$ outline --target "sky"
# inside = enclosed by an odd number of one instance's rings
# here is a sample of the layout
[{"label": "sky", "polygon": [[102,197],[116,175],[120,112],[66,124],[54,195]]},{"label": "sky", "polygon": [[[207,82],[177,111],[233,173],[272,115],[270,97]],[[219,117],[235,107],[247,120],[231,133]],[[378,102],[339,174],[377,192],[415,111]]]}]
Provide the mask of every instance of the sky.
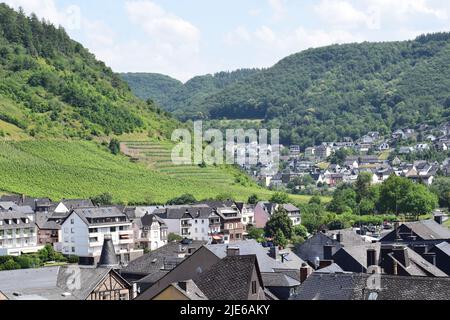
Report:
[{"label": "sky", "polygon": [[222,71],[230,71],[241,68],[270,67],[286,56],[309,48],[341,43],[372,41],[389,41],[413,39],[419,34],[442,31],[450,31],[450,1],[444,0],[153,0],[4,0],[14,8],[22,7],[27,14],[32,12],[56,25],[62,25],[71,37],[81,43],[116,72],[150,72],[166,74],[184,82],[195,76]]}]

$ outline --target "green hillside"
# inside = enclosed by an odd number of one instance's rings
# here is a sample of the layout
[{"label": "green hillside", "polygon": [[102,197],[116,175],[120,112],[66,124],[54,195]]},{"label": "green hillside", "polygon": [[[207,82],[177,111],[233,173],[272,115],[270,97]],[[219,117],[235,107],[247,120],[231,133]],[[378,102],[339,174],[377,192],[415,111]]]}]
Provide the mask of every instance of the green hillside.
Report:
[{"label": "green hillside", "polygon": [[227,85],[219,91],[212,91],[196,101],[194,112],[184,106],[175,113],[181,118],[236,119],[264,119],[263,126],[280,128],[282,142],[298,144],[304,147],[349,136],[357,138],[371,130],[387,133],[398,128],[415,126],[420,123],[440,123],[450,119],[450,94],[448,90],[450,83],[450,33],[439,33],[417,37],[414,41],[336,45],[315,49],[310,49],[287,57],[271,68],[257,72],[243,79]]},{"label": "green hillside", "polygon": [[[10,193],[25,194],[36,197],[49,197],[53,199],[70,198],[87,198],[104,193],[112,194],[115,202],[130,203],[164,203],[173,198],[191,192],[198,200],[218,197],[222,194],[230,195],[239,200],[245,200],[253,193],[257,193],[261,198],[268,199],[273,193],[246,180],[240,171],[231,167],[216,168],[182,167],[174,167],[164,162],[168,157],[166,152],[159,152],[167,149],[170,145],[141,142],[130,142],[128,147],[137,146],[141,150],[148,148],[147,161],[134,163],[126,156],[111,154],[106,147],[87,141],[64,141],[50,140],[42,141],[0,142],[0,190]],[[301,196],[293,196],[294,200],[300,202],[308,201],[309,197]],[[148,161],[160,159],[155,167]]]},{"label": "green hillside", "polygon": [[231,72],[222,72],[195,77],[184,84],[170,77],[158,74],[134,73],[128,73],[120,75],[128,83],[135,94],[144,100],[151,99],[158,103],[166,110],[171,112],[181,120],[191,119],[193,117],[198,117],[202,118],[207,111],[206,107],[202,105],[204,99],[210,95],[218,92],[231,85],[247,78],[259,72],[259,69],[242,69]]},{"label": "green hillside", "polygon": [[18,128],[5,128],[5,135],[11,134],[11,138],[15,138],[15,131],[20,130],[33,137],[78,137],[85,138],[103,135],[128,133],[136,131],[147,132],[152,136],[167,136],[177,123],[151,103],[146,103],[135,97],[125,82],[102,62],[98,60],[78,43],[70,39],[64,30],[40,20],[34,15],[28,17],[11,9],[6,4],[0,4],[0,119]]}]

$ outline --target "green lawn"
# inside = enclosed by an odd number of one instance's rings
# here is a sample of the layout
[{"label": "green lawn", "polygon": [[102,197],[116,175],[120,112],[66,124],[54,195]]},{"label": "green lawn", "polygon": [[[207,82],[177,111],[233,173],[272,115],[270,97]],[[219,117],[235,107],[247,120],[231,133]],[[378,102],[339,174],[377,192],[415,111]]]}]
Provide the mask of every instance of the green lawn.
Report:
[{"label": "green lawn", "polygon": [[[150,159],[133,163],[128,157],[120,155],[114,156],[105,148],[94,142],[82,141],[45,141],[31,140],[16,142],[0,142],[0,190],[11,193],[24,194],[35,197],[49,197],[55,200],[63,198],[87,198],[106,192],[111,193],[116,202],[129,203],[164,203],[168,200],[186,193],[191,193],[198,199],[214,198],[220,194],[229,194],[237,200],[247,200],[248,196],[254,193],[258,194],[262,199],[269,199],[272,192],[257,186],[234,167],[213,167],[201,168],[197,167],[173,168],[167,163],[162,164]],[[309,196],[291,196],[295,202],[304,202],[309,200]],[[153,146],[154,150],[167,148],[168,145]],[[238,177],[243,183],[236,182]]]}]

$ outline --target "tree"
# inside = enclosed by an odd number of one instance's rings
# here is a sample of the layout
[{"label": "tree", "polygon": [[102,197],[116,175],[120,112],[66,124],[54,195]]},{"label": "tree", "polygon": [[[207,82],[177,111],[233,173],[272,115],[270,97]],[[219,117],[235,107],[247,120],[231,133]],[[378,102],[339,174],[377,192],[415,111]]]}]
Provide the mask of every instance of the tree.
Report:
[{"label": "tree", "polygon": [[285,247],[287,246],[288,242],[287,238],[281,230],[277,230],[274,237],[274,244],[278,246]]},{"label": "tree", "polygon": [[408,214],[417,215],[430,213],[438,204],[438,197],[425,186],[421,184],[414,183],[408,179],[392,175],[381,185],[379,202],[377,206],[382,213]]},{"label": "tree", "polygon": [[273,203],[280,204],[285,204],[290,202],[290,199],[288,194],[284,192],[277,192],[273,194],[269,201]]},{"label": "tree", "polygon": [[193,204],[197,202],[196,198],[191,194],[184,194],[180,196],[172,199],[167,202],[167,205],[180,205]]},{"label": "tree", "polygon": [[258,195],[254,194],[252,194],[248,199],[248,204],[250,204],[254,205],[258,203],[259,199]]},{"label": "tree", "polygon": [[302,218],[302,224],[305,226],[309,233],[313,233],[318,230],[320,226],[324,224],[326,219],[326,213],[324,207],[320,205],[316,204],[310,204],[301,206]]},{"label": "tree", "polygon": [[249,227],[247,231],[248,233],[247,238],[256,240],[259,242],[263,242],[264,240],[264,229],[260,229],[255,227]]},{"label": "tree", "polygon": [[333,199],[328,205],[327,210],[340,214],[347,212],[352,213],[356,206],[356,191],[350,186],[344,185],[335,190],[333,194]]},{"label": "tree", "polygon": [[298,225],[293,228],[293,231],[295,235],[304,238],[302,239],[306,239],[308,236],[308,232],[307,228],[303,225]]},{"label": "tree", "polygon": [[92,198],[92,202],[96,205],[112,205],[113,203],[113,198],[111,194],[107,193],[102,193],[104,194],[101,194]]},{"label": "tree", "polygon": [[370,186],[371,188],[373,174],[368,172],[364,172],[360,173],[355,184],[356,195],[356,199],[357,203],[359,203],[370,195]]},{"label": "tree", "polygon": [[229,193],[223,193],[218,195],[217,195],[215,199],[215,200],[220,201],[234,200],[233,199],[234,197]]},{"label": "tree", "polygon": [[169,233],[168,236],[168,242],[178,242],[183,240],[183,236],[182,238],[181,236],[174,233]]},{"label": "tree", "polygon": [[320,196],[316,195],[315,195],[312,197],[311,198],[308,203],[311,204],[315,204],[320,205],[322,204],[322,200]]},{"label": "tree", "polygon": [[112,154],[116,155],[120,153],[120,143],[116,138],[112,138],[109,144],[109,148]]},{"label": "tree", "polygon": [[286,239],[291,239],[293,232],[293,224],[286,211],[282,209],[273,214],[269,221],[266,224],[264,229],[266,236],[270,237],[274,237],[278,231],[282,232]]},{"label": "tree", "polygon": [[439,200],[439,204],[441,207],[450,209],[450,178],[448,177],[440,177],[435,179],[432,186],[431,187],[431,191],[435,193],[438,196]]}]

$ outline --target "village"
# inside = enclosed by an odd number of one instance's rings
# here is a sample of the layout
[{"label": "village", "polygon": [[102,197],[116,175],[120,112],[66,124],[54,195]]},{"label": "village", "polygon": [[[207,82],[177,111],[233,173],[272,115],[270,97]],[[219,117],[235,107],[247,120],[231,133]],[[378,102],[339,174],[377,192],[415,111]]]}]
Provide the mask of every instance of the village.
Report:
[{"label": "village", "polygon": [[[159,206],[130,206],[98,205],[87,199],[80,200],[66,199],[54,202],[49,199],[36,199],[23,196],[2,196],[0,200],[0,267],[0,299],[7,300],[287,300],[398,300],[447,299],[450,282],[450,231],[445,225],[449,217],[437,209],[429,219],[417,221],[388,223],[377,226],[364,226],[333,230],[323,226],[317,232],[305,234],[305,240],[295,245],[278,245],[268,236],[262,241],[251,237],[252,228],[267,230],[267,226],[284,216],[288,221],[288,228],[302,228],[302,211],[290,203],[280,204],[260,200],[254,204],[224,200],[205,201],[191,204]],[[34,259],[46,256],[45,265],[39,265]],[[367,285],[372,278],[378,279],[374,285]]]},{"label": "village", "polygon": [[450,122],[437,127],[422,125],[416,128],[408,128],[396,130],[391,135],[383,135],[379,132],[370,132],[356,140],[349,137],[345,138],[341,141],[325,142],[317,146],[311,146],[301,150],[299,145],[280,146],[281,154],[279,155],[280,163],[279,170],[273,170],[272,166],[260,166],[242,165],[243,169],[262,185],[275,190],[285,190],[295,194],[325,194],[330,192],[337,186],[343,183],[354,183],[361,172],[367,172],[372,174],[372,184],[381,184],[393,174],[430,186],[437,175],[446,176],[450,175],[450,159],[448,151],[450,146]]}]

